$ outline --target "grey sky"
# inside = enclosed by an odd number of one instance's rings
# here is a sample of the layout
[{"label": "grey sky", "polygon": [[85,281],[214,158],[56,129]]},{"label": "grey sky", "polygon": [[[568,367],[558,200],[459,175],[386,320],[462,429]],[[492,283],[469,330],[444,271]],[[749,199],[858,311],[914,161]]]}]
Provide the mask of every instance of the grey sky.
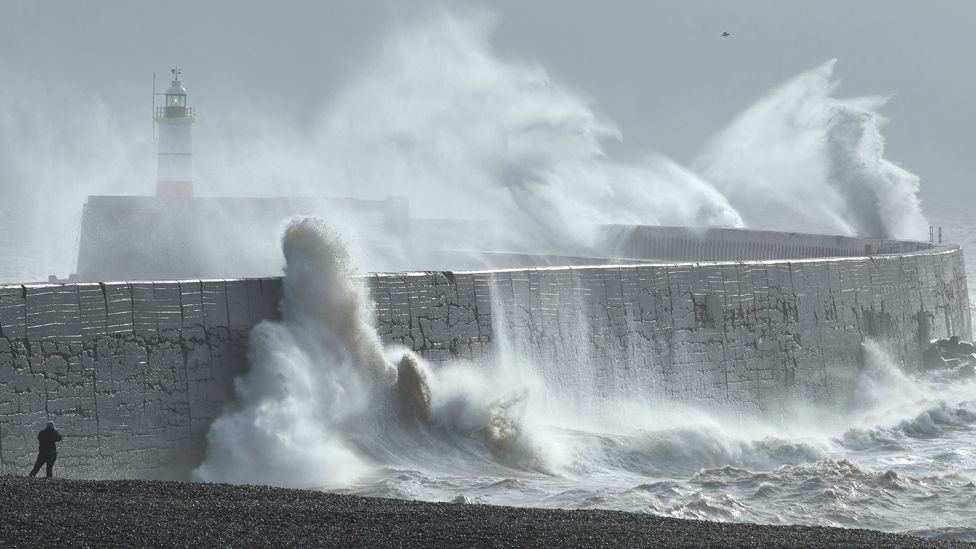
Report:
[{"label": "grey sky", "polygon": [[[455,11],[480,6],[498,14],[494,45],[502,57],[541,63],[554,78],[590,99],[596,110],[620,126],[626,141],[612,150],[621,157],[654,149],[687,164],[716,132],[773,86],[831,58],[839,58],[836,74],[843,82],[839,95],[895,95],[883,112],[892,121],[885,128],[889,157],[922,176],[923,197],[962,191],[976,196],[969,181],[976,169],[971,136],[976,125],[976,79],[969,56],[976,50],[976,2],[916,2],[887,0],[795,2],[773,1],[589,2],[570,0],[505,0],[489,3],[442,3]],[[101,98],[125,124],[150,126],[148,107],[152,71],[164,79],[171,64],[183,66],[192,103],[200,109],[217,104],[267,110],[300,124],[307,115],[320,109],[384,33],[399,20],[409,20],[437,3],[380,1],[333,2],[179,1],[158,2],[108,1],[1,1],[0,11],[0,65],[7,73],[3,80],[30,80],[64,92],[76,86]]]}]

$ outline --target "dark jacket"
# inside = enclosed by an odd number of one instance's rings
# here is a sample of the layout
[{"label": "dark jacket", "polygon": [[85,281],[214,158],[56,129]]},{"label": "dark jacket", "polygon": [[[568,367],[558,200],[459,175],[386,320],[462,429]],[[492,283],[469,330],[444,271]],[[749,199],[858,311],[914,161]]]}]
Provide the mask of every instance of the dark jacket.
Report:
[{"label": "dark jacket", "polygon": [[56,453],[56,442],[62,441],[62,437],[55,428],[46,428],[38,433],[39,447],[39,453]]}]

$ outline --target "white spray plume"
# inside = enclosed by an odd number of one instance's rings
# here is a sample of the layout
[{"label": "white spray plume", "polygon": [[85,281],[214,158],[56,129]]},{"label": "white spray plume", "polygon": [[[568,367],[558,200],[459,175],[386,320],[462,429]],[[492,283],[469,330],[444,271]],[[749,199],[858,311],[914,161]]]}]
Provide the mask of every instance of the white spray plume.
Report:
[{"label": "white spray plume", "polygon": [[235,389],[242,408],[225,414],[214,422],[208,435],[207,461],[195,472],[196,478],[241,483],[266,483],[283,486],[332,486],[346,482],[364,473],[367,468],[346,437],[355,437],[374,400],[369,396],[396,376],[394,368],[385,361],[379,339],[372,328],[363,288],[353,279],[348,257],[340,243],[321,222],[308,217],[289,224],[282,242],[287,263],[281,307],[281,322],[263,322],[252,330],[249,355],[251,366],[248,374],[236,380]]},{"label": "white spray plume", "polygon": [[[644,489],[653,489],[660,479],[723,475],[754,475],[743,468],[765,471],[764,478],[843,462],[847,450],[899,443],[909,436],[934,436],[951,429],[969,429],[975,420],[971,381],[946,388],[903,374],[876,343],[865,342],[865,369],[852,385],[855,404],[844,407],[791,401],[781,416],[774,413],[740,414],[669,400],[654,376],[636,376],[620,384],[601,382],[622,366],[611,357],[591,358],[584,348],[592,340],[584,335],[560,360],[534,361],[533,333],[505,324],[510,321],[492,283],[492,364],[444,363],[434,370],[404,348],[383,348],[375,330],[362,279],[357,279],[339,239],[318,219],[306,218],[291,223],[282,243],[287,261],[281,321],[261,323],[252,334],[251,371],[236,382],[237,400],[210,428],[206,461],[194,474],[200,480],[348,490],[355,493],[425,499],[455,499],[459,490],[487,496],[494,503],[575,507],[610,504],[636,509],[648,506]],[[666,502],[694,493],[665,480]],[[936,399],[948,396],[969,401],[950,407]],[[829,416],[842,416],[839,422],[824,424]]]},{"label": "white spray plume", "polygon": [[194,473],[195,479],[236,483],[259,483],[290,487],[346,487],[382,466],[398,465],[418,452],[423,456],[421,465],[429,465],[432,450],[425,445],[441,443],[447,452],[473,444],[485,450],[484,454],[512,467],[544,469],[546,460],[524,416],[525,391],[517,387],[505,387],[488,378],[485,371],[458,365],[435,372],[407,349],[384,349],[373,325],[371,308],[361,279],[356,278],[349,257],[337,235],[318,218],[305,217],[290,222],[282,242],[287,264],[281,305],[282,321],[261,323],[252,330],[249,353],[250,371],[235,381],[237,405],[229,408],[210,428],[206,460]]},{"label": "white spray plume", "polygon": [[879,131],[882,120],[877,111],[887,99],[879,97],[839,99],[832,97],[839,83],[831,77],[836,63],[832,60],[787,82],[748,109],[714,140],[696,164],[700,173],[716,185],[743,215],[749,225],[758,228],[793,229],[800,223],[803,229],[845,234],[920,240],[925,237],[927,224],[922,214],[918,198],[919,178],[884,157],[884,141]]},{"label": "white spray plume", "polygon": [[[818,231],[918,239],[926,236],[917,196],[918,178],[885,159],[877,112],[884,99],[835,99],[832,62],[795,78],[746,111],[709,148],[692,171],[653,153],[634,163],[610,160],[603,145],[622,136],[613,124],[600,118],[584,98],[555,81],[541,65],[500,58],[491,45],[493,17],[436,11],[398,28],[350,75],[320,116],[298,125],[268,106],[237,117],[215,105],[202,105],[195,161],[198,194],[249,196],[356,196],[366,198],[407,195],[412,213],[420,217],[495,220],[486,225],[510,238],[497,247],[585,255],[593,241],[595,224],[608,223],[743,227],[746,223],[757,228]],[[86,194],[151,194],[155,159],[147,132],[121,127],[97,96],[78,102],[52,96],[13,78],[0,94],[0,184],[6,198],[27,194],[15,208],[8,199],[5,217],[21,214],[28,235],[0,251],[26,258],[0,276],[12,282],[71,272],[81,204]],[[235,225],[223,247],[236,249],[234,257],[214,252],[224,276],[273,274],[282,261],[267,222],[241,223],[237,210],[206,218],[215,226]],[[398,254],[382,252],[381,269],[399,269]],[[397,247],[399,233],[364,236]],[[411,258],[406,268],[422,267],[424,259]],[[71,112],[60,112],[57,105],[70,105]],[[343,212],[325,212],[334,220]]]},{"label": "white spray plume", "polygon": [[[593,224],[616,223],[743,227],[743,211],[749,226],[924,239],[925,225],[916,195],[918,178],[885,159],[877,111],[883,99],[841,100],[833,98],[832,62],[792,80],[749,109],[719,137],[691,170],[651,153],[636,162],[617,162],[606,155],[605,142],[623,138],[615,125],[598,116],[587,100],[552,78],[542,65],[501,58],[492,47],[493,16],[434,11],[394,30],[348,77],[321,115],[296,125],[269,105],[238,117],[216,105],[201,105],[195,156],[197,194],[244,196],[353,196],[367,198],[407,195],[411,213],[419,217],[495,220],[487,225],[508,235],[512,248],[586,253],[595,235]],[[98,99],[71,102],[17,85],[0,90],[0,153],[8,179],[20,186],[25,178],[46,197],[19,209],[37,210],[24,218],[41,221],[23,247],[48,253],[52,259],[34,258],[38,275],[70,272],[81,204],[88,193],[149,194],[152,190],[155,158],[146,132],[119,127]],[[221,256],[224,276],[274,274],[282,261],[266,222],[236,227],[237,241],[223,244],[238,251],[239,261]],[[214,225],[240,224],[238,211],[211,218]],[[70,105],[73,111],[62,117],[58,104]],[[383,269],[398,268],[380,260]]]},{"label": "white spray plume", "polygon": [[946,407],[964,403],[970,410],[976,402],[976,380],[964,378],[949,370],[928,372],[923,376],[903,370],[880,343],[867,339],[862,345],[865,366],[859,377],[855,390],[856,400],[853,412],[863,414],[862,426],[890,426],[907,421],[916,416],[916,420],[933,413],[941,413]]},{"label": "white spray plume", "polygon": [[385,43],[376,59],[346,87],[325,119],[322,148],[335,152],[328,157],[345,159],[346,178],[365,184],[408,182],[413,193],[431,192],[439,196],[437,212],[472,217],[491,215],[517,227],[520,239],[528,232],[545,238],[586,242],[588,225],[605,222],[742,226],[741,219],[718,192],[665,159],[653,159],[637,164],[620,164],[607,159],[602,142],[622,138],[617,127],[599,118],[584,100],[555,81],[542,67],[498,58],[491,46],[492,18],[439,13],[418,24],[400,29]]},{"label": "white spray plume", "polygon": [[[724,198],[701,179],[671,161],[654,155],[633,164],[609,160],[603,143],[622,138],[617,127],[599,117],[585,100],[559,83],[540,65],[502,59],[491,46],[492,16],[436,12],[396,29],[348,80],[306,138],[285,138],[280,147],[263,140],[254,151],[231,151],[236,162],[220,162],[230,169],[214,176],[240,187],[242,181],[280,181],[283,166],[301,166],[299,178],[311,182],[313,194],[354,194],[371,198],[403,193],[411,199],[411,211],[421,217],[504,220],[496,226],[510,229],[510,237],[525,246],[568,243],[586,246],[592,239],[593,224],[604,222],[742,227],[742,220]],[[292,145],[310,142],[312,155]]]}]

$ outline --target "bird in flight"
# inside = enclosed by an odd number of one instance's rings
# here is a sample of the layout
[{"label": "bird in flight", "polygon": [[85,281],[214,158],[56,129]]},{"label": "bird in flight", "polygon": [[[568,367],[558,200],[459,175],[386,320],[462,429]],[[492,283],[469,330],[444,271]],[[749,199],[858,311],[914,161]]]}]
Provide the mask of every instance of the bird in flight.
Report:
[{"label": "bird in flight", "polygon": [[721,36],[724,37],[728,37],[732,34],[726,31],[724,32],[723,32]]}]

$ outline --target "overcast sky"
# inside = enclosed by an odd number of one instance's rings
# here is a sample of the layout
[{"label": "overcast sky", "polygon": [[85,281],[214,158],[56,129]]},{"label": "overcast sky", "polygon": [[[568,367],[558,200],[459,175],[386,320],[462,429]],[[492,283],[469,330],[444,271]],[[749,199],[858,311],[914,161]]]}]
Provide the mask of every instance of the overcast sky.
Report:
[{"label": "overcast sky", "polygon": [[554,79],[587,98],[598,113],[618,124],[625,141],[611,150],[620,157],[655,150],[689,164],[715,133],[772,87],[831,58],[839,58],[835,74],[842,80],[840,96],[894,95],[882,112],[891,120],[884,130],[888,143],[888,157],[922,176],[923,198],[959,192],[975,195],[971,181],[976,165],[972,135],[976,119],[976,76],[971,57],[976,50],[976,2],[950,1],[673,1],[506,0],[497,2],[311,1],[258,2],[254,0],[138,2],[130,0],[0,1],[0,87],[10,82],[40,83],[68,98],[67,90],[79,89],[78,100],[98,96],[126,126],[151,128],[149,109],[153,70],[164,80],[171,65],[180,64],[192,103],[199,111],[233,108],[241,113],[257,108],[298,124],[322,107],[390,29],[443,5],[451,10],[486,9],[498,15],[493,44],[501,58],[542,64]]}]

